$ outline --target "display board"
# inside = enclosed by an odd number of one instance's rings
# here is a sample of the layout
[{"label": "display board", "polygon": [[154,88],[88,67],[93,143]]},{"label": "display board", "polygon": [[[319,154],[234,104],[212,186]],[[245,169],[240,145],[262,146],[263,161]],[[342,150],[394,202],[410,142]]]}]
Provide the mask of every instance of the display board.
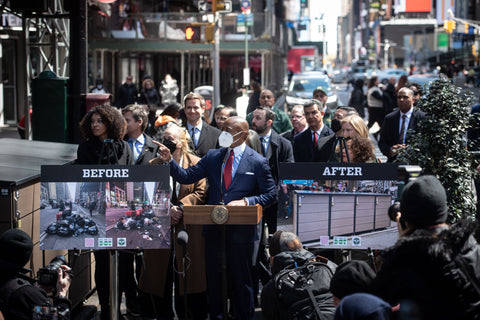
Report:
[{"label": "display board", "polygon": [[40,250],[77,249],[158,249],[171,247],[169,210],[170,204],[169,166],[110,166],[102,165],[96,166],[73,165],[69,166],[41,166]]},{"label": "display board", "polygon": [[297,234],[304,245],[314,247],[357,249],[383,249],[391,246],[398,240],[398,230],[395,222],[392,222],[388,216],[388,209],[398,197],[398,191],[397,164],[374,164],[312,163],[281,163],[280,168],[280,177],[282,181],[282,187],[279,194],[279,199],[285,199],[284,205],[278,208],[284,211],[280,216],[293,216],[292,231]]}]

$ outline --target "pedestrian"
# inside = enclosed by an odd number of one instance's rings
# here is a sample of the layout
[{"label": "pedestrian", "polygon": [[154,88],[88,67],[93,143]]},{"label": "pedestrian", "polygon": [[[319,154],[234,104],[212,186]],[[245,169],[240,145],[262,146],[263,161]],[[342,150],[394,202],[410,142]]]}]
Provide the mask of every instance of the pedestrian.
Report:
[{"label": "pedestrian", "polygon": [[257,82],[255,81],[251,81],[250,85],[250,89],[253,91],[250,97],[249,98],[246,114],[248,114],[254,111],[256,107],[260,105],[259,99],[260,97],[260,93],[262,89],[261,85]]},{"label": "pedestrian", "polygon": [[127,75],[125,82],[119,87],[117,95],[117,107],[120,109],[124,108],[127,105],[135,103],[137,99],[138,93],[137,87],[133,81],[133,76],[131,75]]},{"label": "pedestrian", "polygon": [[[368,129],[371,129],[375,123],[378,123],[378,126],[381,127],[385,116],[383,104],[383,97],[382,90],[378,87],[379,81],[377,77],[373,76],[369,81],[368,89],[367,94],[367,99],[369,115],[368,125]],[[373,135],[377,138],[379,131]]]},{"label": "pedestrian", "polygon": [[98,93],[105,94],[109,92],[104,88],[103,83],[103,79],[99,78],[96,80],[96,84],[95,87],[89,92],[94,93]]},{"label": "pedestrian", "polygon": [[147,128],[145,129],[145,133],[150,135],[153,130],[155,125],[156,115],[157,110],[161,103],[161,99],[159,94],[155,87],[155,82],[150,78],[146,78],[142,83],[142,88],[140,94],[139,103],[142,104],[147,105],[149,109],[148,122]]},{"label": "pedestrian", "polygon": [[366,98],[363,90],[364,84],[364,83],[363,79],[357,79],[354,83],[353,90],[352,90],[348,104],[348,106],[354,107],[355,109],[362,118],[366,117],[365,116]]}]

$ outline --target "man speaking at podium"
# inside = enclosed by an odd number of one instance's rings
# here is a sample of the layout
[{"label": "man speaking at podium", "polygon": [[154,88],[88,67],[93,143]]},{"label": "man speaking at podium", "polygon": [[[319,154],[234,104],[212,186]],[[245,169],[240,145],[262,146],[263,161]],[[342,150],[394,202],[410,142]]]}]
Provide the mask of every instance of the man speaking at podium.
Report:
[{"label": "man speaking at podium", "polygon": [[[173,178],[181,184],[190,184],[207,176],[209,186],[208,197],[208,205],[225,204],[229,206],[240,206],[260,204],[264,207],[273,203],[276,197],[275,184],[267,160],[245,144],[248,135],[249,125],[242,117],[230,117],[225,121],[224,130],[219,138],[220,149],[211,149],[195,166],[183,169],[173,160],[167,147],[159,144],[159,154],[162,160],[170,163],[170,171]],[[226,225],[226,252],[228,280],[232,287],[233,296],[233,311],[237,319],[254,319],[254,298],[251,274],[252,268],[253,242],[258,238],[256,225]],[[210,319],[222,319],[222,292],[220,263],[221,241],[221,227],[216,225],[204,225],[204,235],[206,242],[206,262],[208,291],[210,300]]]}]

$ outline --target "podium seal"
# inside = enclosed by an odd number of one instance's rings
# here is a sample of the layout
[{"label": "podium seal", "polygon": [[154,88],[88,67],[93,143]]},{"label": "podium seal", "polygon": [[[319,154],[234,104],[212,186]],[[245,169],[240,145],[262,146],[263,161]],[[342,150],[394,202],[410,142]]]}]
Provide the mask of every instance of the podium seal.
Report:
[{"label": "podium seal", "polygon": [[212,221],[216,224],[225,224],[228,220],[229,216],[228,209],[224,206],[218,206],[214,208],[211,213],[211,217]]}]

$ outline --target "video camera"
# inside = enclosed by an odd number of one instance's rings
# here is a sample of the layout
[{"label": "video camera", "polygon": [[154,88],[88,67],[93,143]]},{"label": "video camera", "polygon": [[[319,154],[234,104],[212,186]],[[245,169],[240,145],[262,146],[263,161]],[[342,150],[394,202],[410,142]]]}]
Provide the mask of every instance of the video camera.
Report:
[{"label": "video camera", "polygon": [[414,180],[419,177],[422,173],[423,169],[419,166],[413,165],[400,165],[397,169],[397,173],[399,181],[398,186],[397,196],[394,203],[389,207],[388,211],[388,215],[391,220],[395,222],[396,220],[397,214],[400,210],[400,202],[405,185],[410,181]]},{"label": "video camera", "polygon": [[60,267],[63,273],[66,273],[73,277],[73,274],[71,270],[66,270],[62,269],[60,265],[67,265],[66,259],[63,255],[59,255],[51,260],[50,264],[44,267],[40,268],[37,273],[38,283],[44,286],[56,287],[56,284],[58,280],[58,270]]}]

